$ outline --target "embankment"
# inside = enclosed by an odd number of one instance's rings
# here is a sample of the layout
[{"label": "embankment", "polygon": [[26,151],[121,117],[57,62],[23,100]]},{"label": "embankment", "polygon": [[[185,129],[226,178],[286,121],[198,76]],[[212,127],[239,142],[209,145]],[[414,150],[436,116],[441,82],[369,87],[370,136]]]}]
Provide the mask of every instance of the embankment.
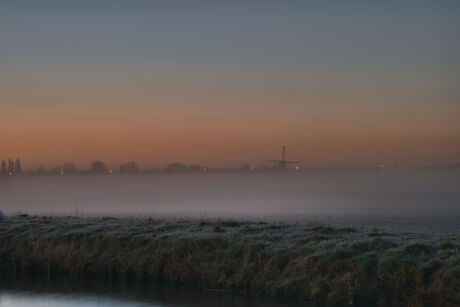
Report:
[{"label": "embankment", "polygon": [[8,216],[0,222],[0,277],[4,279],[24,275],[50,279],[65,276],[78,279],[157,280],[193,285],[206,289],[220,289],[255,295],[285,298],[330,305],[410,305],[451,306],[460,305],[460,234],[427,235],[406,233],[382,233],[377,230],[368,230],[361,228],[336,228],[325,225],[305,223],[289,224],[226,220],[168,220],[145,218],[62,217],[28,216]]}]

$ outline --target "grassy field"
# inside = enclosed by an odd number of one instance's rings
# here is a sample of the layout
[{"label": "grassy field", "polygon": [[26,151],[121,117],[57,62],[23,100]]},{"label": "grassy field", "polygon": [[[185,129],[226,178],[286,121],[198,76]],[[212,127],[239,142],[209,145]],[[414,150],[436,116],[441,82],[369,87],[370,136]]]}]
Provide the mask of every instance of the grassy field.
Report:
[{"label": "grassy field", "polygon": [[334,305],[365,305],[460,306],[460,234],[426,234],[381,232],[376,229],[354,228],[339,228],[321,224],[301,223],[297,224],[231,220],[127,218],[103,217],[57,217],[17,215],[0,220],[0,272],[2,279],[22,275],[51,279],[64,276],[77,279],[156,280],[192,285],[209,290],[227,290],[250,295],[259,295]]}]

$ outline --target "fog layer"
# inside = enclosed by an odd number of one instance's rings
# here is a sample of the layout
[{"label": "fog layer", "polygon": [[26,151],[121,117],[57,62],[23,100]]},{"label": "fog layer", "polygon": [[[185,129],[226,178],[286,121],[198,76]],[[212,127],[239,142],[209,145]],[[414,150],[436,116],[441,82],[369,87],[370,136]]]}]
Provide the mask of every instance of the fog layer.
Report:
[{"label": "fog layer", "polygon": [[306,220],[330,223],[360,224],[373,226],[394,225],[431,230],[458,230],[460,211],[460,172],[456,170],[367,170],[358,172],[346,171],[326,171],[295,173],[233,174],[135,175],[65,176],[22,176],[0,179],[0,209],[9,215],[18,213],[64,215],[128,215],[147,216],[206,217],[247,219]]}]

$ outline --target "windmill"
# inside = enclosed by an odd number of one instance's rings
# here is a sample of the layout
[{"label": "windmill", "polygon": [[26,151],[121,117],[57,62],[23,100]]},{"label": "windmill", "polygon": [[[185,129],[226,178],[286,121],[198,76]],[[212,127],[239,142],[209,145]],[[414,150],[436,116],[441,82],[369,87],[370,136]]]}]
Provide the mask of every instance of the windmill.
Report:
[{"label": "windmill", "polygon": [[[282,160],[268,160],[268,162],[275,163],[276,166],[281,169],[285,169],[286,168],[288,164],[300,164],[300,162],[298,161],[286,161],[286,147],[287,146],[283,145],[282,150]],[[297,169],[297,166],[296,167]]]}]

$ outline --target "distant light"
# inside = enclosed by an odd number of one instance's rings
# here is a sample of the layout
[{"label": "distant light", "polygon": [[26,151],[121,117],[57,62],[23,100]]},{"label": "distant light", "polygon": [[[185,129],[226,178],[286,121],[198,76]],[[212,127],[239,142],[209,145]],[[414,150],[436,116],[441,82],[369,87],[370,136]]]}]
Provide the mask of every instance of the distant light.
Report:
[{"label": "distant light", "polygon": [[295,169],[298,170],[300,170],[300,166],[298,165],[296,165]]},{"label": "distant light", "polygon": [[338,165],[340,166],[337,168],[342,169],[344,168],[343,165]]},{"label": "distant light", "polygon": [[385,168],[385,166],[382,162],[382,164],[380,164],[380,168]]},{"label": "distant light", "polygon": [[109,174],[112,174],[113,172],[113,170],[111,168],[109,171]]},{"label": "distant light", "polygon": [[254,171],[255,169],[255,167],[251,165],[250,168],[251,171]]},{"label": "distant light", "polygon": [[207,172],[207,168],[205,167],[203,168],[202,169],[203,172]]},{"label": "distant light", "polygon": [[60,172],[60,175],[64,175],[64,171],[62,169]]},{"label": "distant light", "polygon": [[9,176],[13,176],[13,172],[9,172]]}]

